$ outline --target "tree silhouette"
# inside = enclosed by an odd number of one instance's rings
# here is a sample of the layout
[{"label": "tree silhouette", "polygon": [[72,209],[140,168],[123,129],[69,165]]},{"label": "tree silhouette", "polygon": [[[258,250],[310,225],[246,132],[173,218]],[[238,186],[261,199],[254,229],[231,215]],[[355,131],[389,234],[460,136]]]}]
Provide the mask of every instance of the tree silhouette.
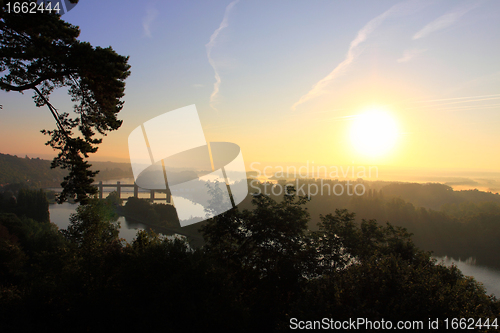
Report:
[{"label": "tree silhouette", "polygon": [[[103,139],[95,138],[95,134],[106,135],[108,131],[117,130],[123,122],[116,118],[123,106],[125,80],[129,75],[128,57],[119,55],[111,48],[94,47],[88,43],[77,40],[80,32],[79,28],[62,20],[58,14],[48,11],[25,14],[7,10],[7,2],[2,2],[0,13],[0,90],[23,92],[29,90],[34,90],[33,99],[38,107],[47,106],[56,122],[57,128],[53,130],[42,130],[42,133],[49,135],[50,139],[46,144],[59,151],[58,156],[52,161],[51,168],[69,169],[69,173],[61,184],[63,190],[57,201],[64,202],[69,196],[79,202],[86,203],[89,194],[96,194],[96,189],[91,185],[97,172],[90,170],[90,165],[86,159],[90,153],[95,153]],[[75,102],[73,117],[67,112],[60,113],[49,101],[50,94],[57,88],[66,87],[71,98]]]},{"label": "tree silhouette", "polygon": [[310,246],[306,232],[309,215],[304,205],[308,200],[304,197],[295,196],[295,189],[288,190],[289,195],[285,195],[281,202],[277,202],[265,195],[261,194],[254,197],[252,201],[255,209],[240,211],[236,208],[219,215],[208,221],[206,225],[202,227],[202,233],[207,243],[204,247],[206,254],[231,272],[231,278],[242,283],[242,298],[249,304],[252,316],[259,319],[250,330],[255,330],[259,327],[271,327],[275,326],[276,319],[282,317],[287,309],[287,305],[300,291],[301,285],[309,274],[315,251]]}]

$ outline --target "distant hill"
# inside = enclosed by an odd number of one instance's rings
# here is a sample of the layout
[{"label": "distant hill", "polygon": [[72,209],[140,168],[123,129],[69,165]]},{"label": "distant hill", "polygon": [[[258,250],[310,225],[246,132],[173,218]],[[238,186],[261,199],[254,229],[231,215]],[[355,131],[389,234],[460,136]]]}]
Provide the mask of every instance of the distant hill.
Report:
[{"label": "distant hill", "polygon": [[443,205],[458,204],[469,202],[473,203],[490,202],[500,203],[500,195],[489,192],[485,192],[476,190],[470,190],[454,191],[451,187],[444,184],[434,183],[421,184],[417,183],[400,183],[394,182],[385,186],[380,190],[386,198],[400,198],[411,203],[417,207],[423,207],[435,210],[440,210]]},{"label": "distant hill", "polygon": [[102,180],[106,180],[124,178],[134,178],[130,163],[103,162],[91,162],[92,166],[92,170],[98,170],[100,171],[96,177],[95,176],[96,181]]},{"label": "distant hill", "polygon": [[[26,157],[22,158],[7,154],[0,154],[0,184],[29,183],[36,187],[41,187],[58,186],[62,182],[65,175],[67,175],[67,171],[58,168],[54,169],[50,169],[51,160],[45,160],[38,158],[32,158]],[[99,174],[95,177],[95,181],[112,179],[133,177],[130,164],[126,163],[102,162],[92,162],[92,170],[100,170]]]}]

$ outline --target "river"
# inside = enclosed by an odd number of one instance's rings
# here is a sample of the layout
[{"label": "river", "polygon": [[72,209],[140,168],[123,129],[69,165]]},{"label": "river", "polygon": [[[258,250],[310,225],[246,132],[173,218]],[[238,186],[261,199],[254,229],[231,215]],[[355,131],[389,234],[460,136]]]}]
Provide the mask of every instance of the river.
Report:
[{"label": "river", "polygon": [[[60,229],[65,229],[68,227],[70,214],[75,213],[76,209],[78,205],[66,202],[60,205],[56,204],[49,205],[49,208],[51,221],[58,225]],[[143,224],[123,217],[119,217],[120,229],[119,237],[124,239],[128,242],[132,242],[136,235],[138,230],[151,229],[155,230],[155,228]],[[175,207],[181,207],[181,211],[187,211],[186,209],[182,209],[186,204],[189,208],[189,212],[195,216],[204,216],[205,214],[203,206],[196,204],[195,205],[187,199],[180,197],[175,197]],[[134,178],[125,178],[123,179],[119,179],[103,181],[103,184],[116,184],[118,180],[123,184],[134,184]],[[133,188],[121,188],[121,198],[125,199],[130,196],[134,196]],[[148,190],[139,189],[138,198],[150,198],[150,191]],[[117,189],[110,187],[105,187],[103,190],[103,198],[107,197],[108,194]],[[155,194],[155,198],[165,198],[167,194],[156,192]],[[180,219],[189,219],[191,216],[179,216]],[[45,190],[51,190],[60,191],[60,188],[49,188]],[[163,201],[155,201],[159,203]]]},{"label": "river", "polygon": [[[49,206],[50,216],[51,221],[57,225],[61,229],[65,229],[68,227],[70,214],[75,213],[76,209],[78,205],[65,202],[66,203],[60,204],[54,204]],[[135,237],[138,230],[143,230],[149,228],[146,225],[139,223],[132,222],[126,219],[122,216],[123,217],[119,217],[118,221],[120,224],[119,238],[123,238],[130,243]]]},{"label": "river", "polygon": [[476,265],[474,259],[470,258],[464,261],[445,256],[446,257],[436,257],[438,262],[443,262],[446,266],[450,266],[454,264],[460,269],[465,276],[470,276],[474,277],[477,281],[481,282],[486,289],[488,294],[494,294],[498,298],[500,298],[500,270],[493,268],[485,266]]}]

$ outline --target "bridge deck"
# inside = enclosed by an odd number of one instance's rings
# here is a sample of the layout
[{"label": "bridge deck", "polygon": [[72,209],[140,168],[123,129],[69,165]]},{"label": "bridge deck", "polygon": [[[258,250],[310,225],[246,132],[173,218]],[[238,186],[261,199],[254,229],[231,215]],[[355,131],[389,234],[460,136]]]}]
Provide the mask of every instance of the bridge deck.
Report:
[{"label": "bridge deck", "polygon": [[[139,188],[135,183],[133,184],[123,184],[119,182],[118,180],[116,184],[104,184],[100,180],[99,183],[94,183],[93,185],[97,187],[99,191],[99,198],[102,199],[103,197],[103,190],[106,186],[106,188],[112,187],[110,188],[116,188],[117,190],[118,195],[121,199],[121,188],[130,188],[130,187],[134,188],[134,197],[138,198]],[[172,204],[171,195],[170,193],[166,193],[166,198],[155,198],[155,192],[161,192],[157,190],[149,190],[150,194],[150,199],[152,203],[156,200],[166,200],[167,204]]]}]

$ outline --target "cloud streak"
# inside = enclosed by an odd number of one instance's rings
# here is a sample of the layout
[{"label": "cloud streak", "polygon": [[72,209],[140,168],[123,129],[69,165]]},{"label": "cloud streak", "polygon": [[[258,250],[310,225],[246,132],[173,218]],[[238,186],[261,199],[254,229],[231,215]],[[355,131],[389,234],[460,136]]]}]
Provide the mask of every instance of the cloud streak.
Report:
[{"label": "cloud streak", "polygon": [[414,49],[412,50],[406,50],[401,58],[397,59],[397,62],[400,63],[407,62],[414,58],[420,54],[426,51],[425,49]]},{"label": "cloud streak", "polygon": [[212,93],[210,97],[210,105],[213,109],[217,111],[214,105],[216,100],[217,95],[219,92],[221,82],[221,78],[214,61],[211,55],[212,50],[215,44],[216,39],[222,30],[228,27],[228,18],[230,13],[232,9],[240,0],[235,0],[226,7],[223,19],[220,24],[218,28],[214,31],[210,38],[210,41],[205,45],[207,54],[208,60],[214,71],[215,75],[215,79],[214,88]]},{"label": "cloud streak", "polygon": [[143,30],[146,37],[151,38],[152,38],[151,30],[151,26],[153,22],[154,22],[158,15],[158,10],[157,10],[152,7],[148,7],[147,10],[146,15],[143,19],[142,24],[143,22]]},{"label": "cloud streak", "polygon": [[[412,110],[416,109],[421,110],[424,108],[431,108],[435,110],[439,110],[462,111],[469,110],[492,109],[490,108],[498,109],[500,105],[495,100],[500,100],[500,94],[493,94],[489,95],[485,95],[451,98],[417,101],[411,102],[414,104],[419,104],[418,106],[405,108],[405,110]],[[495,102],[487,104],[481,103],[485,101],[495,101]]]},{"label": "cloud streak", "polygon": [[360,54],[359,45],[363,43],[375,29],[379,27],[388,17],[399,14],[403,14],[414,7],[412,2],[408,3],[400,3],[395,5],[385,12],[368,22],[362,29],[358,31],[356,38],[351,42],[345,59],[332,71],[325,77],[315,84],[308,93],[304,95],[292,106],[292,110],[296,110],[297,106],[309,100],[319,96],[327,92],[327,86],[335,79],[348,69],[352,63]]},{"label": "cloud streak", "polygon": [[444,29],[452,25],[468,12],[478,6],[478,2],[473,4],[470,4],[466,6],[462,6],[454,9],[454,10],[447,13],[439,17],[425,26],[413,36],[413,40],[419,39],[425,37],[430,34],[436,31]]}]

